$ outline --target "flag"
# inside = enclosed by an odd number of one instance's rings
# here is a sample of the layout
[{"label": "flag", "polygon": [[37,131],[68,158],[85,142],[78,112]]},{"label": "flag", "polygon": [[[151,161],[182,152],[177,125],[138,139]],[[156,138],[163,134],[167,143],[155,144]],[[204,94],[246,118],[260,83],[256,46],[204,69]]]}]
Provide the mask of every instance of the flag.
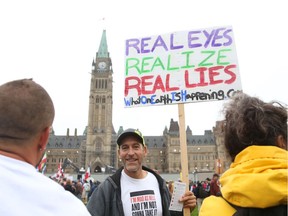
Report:
[{"label": "flag", "polygon": [[62,166],[60,161],[60,164],[58,166],[58,170],[56,176],[57,179],[59,179],[59,178],[64,176]]},{"label": "flag", "polygon": [[42,170],[42,174],[46,174],[45,173],[47,167],[47,164],[45,164]]},{"label": "flag", "polygon": [[90,165],[89,165],[86,171],[84,179],[87,180],[91,175],[91,169]]},{"label": "flag", "polygon": [[42,158],[42,159],[37,167],[37,169],[38,171],[43,173],[44,174],[46,168],[47,160],[47,156],[46,152],[45,152]]}]

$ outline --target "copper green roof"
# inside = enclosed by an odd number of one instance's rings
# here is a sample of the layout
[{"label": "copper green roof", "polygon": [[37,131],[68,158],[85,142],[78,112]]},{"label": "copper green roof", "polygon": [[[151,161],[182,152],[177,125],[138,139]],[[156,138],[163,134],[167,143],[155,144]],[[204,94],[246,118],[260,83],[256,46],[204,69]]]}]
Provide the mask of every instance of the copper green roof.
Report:
[{"label": "copper green roof", "polygon": [[107,43],[106,36],[106,30],[103,30],[102,36],[100,44],[97,55],[97,57],[101,57],[106,58],[106,57],[108,58],[109,56]]}]

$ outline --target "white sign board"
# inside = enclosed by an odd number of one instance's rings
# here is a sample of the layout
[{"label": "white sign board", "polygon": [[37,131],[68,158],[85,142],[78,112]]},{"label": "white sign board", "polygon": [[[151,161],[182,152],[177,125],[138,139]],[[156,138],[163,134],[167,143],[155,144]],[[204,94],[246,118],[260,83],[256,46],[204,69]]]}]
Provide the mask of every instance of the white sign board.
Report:
[{"label": "white sign board", "polygon": [[147,37],[127,39],[125,43],[125,74],[124,107],[148,106],[207,101],[219,100],[223,100],[232,96],[233,92],[242,90],[234,38],[233,31],[231,26],[200,29],[187,31],[175,32],[168,34],[151,36]]}]

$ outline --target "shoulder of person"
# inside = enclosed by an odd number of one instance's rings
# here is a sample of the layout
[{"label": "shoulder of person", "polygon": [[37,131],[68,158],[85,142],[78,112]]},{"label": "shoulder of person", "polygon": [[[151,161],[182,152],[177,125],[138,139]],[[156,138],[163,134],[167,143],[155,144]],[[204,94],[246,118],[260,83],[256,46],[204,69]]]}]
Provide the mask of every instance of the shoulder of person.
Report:
[{"label": "shoulder of person", "polygon": [[212,195],[204,199],[200,210],[199,215],[211,216],[219,215],[224,216],[229,216],[233,215],[236,211],[236,209],[234,208],[221,197],[217,197]]}]

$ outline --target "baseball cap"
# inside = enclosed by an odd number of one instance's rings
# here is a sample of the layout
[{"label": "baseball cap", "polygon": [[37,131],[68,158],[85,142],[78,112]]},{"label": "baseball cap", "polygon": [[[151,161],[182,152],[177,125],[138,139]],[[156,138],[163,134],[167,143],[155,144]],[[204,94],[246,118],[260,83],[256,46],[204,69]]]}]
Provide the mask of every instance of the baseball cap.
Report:
[{"label": "baseball cap", "polygon": [[143,144],[144,147],[145,145],[145,143],[144,138],[141,132],[137,129],[130,128],[124,131],[118,136],[117,141],[118,146],[120,146],[122,143],[123,139],[129,136],[133,136],[137,138],[141,144]]}]

